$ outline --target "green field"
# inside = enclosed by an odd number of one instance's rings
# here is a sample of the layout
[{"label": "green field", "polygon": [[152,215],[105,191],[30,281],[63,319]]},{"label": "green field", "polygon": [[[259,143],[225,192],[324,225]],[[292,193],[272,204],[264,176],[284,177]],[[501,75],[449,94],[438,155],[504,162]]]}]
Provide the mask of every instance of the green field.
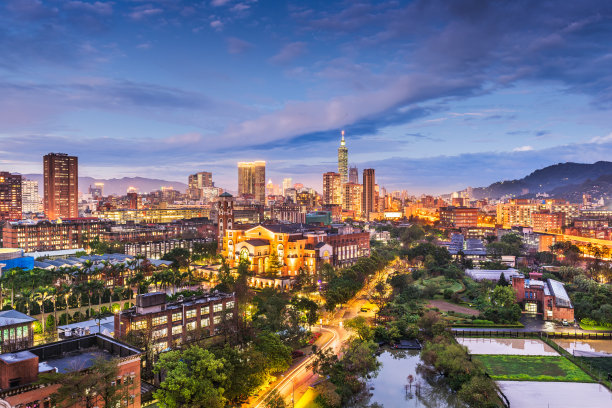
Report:
[{"label": "green field", "polygon": [[586,364],[590,365],[593,369],[601,374],[604,379],[606,378],[608,373],[612,373],[612,357],[576,357],[581,361]]},{"label": "green field", "polygon": [[561,356],[533,356],[511,355],[473,355],[472,358],[482,362],[488,374],[495,380],[536,381],[556,381],[579,382],[593,382],[592,378],[578,367],[567,359]]},{"label": "green field", "polygon": [[609,325],[607,326],[589,324],[582,321],[580,321],[579,324],[581,328],[581,329],[585,330],[600,331],[610,331],[612,330],[612,326]]},{"label": "green field", "polygon": [[449,289],[455,292],[460,292],[464,290],[463,284],[459,281],[452,279],[447,279],[443,276],[439,276],[431,278],[421,278],[415,282],[416,286],[422,289],[429,285],[434,284],[437,288],[440,295],[444,290]]}]

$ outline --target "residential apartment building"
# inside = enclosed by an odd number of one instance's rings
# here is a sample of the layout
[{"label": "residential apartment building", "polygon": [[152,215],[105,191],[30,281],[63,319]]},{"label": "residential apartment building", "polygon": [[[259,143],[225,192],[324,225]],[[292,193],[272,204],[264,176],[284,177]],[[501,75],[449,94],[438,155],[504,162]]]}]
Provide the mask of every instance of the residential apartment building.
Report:
[{"label": "residential apartment building", "polygon": [[362,185],[350,182],[342,186],[343,190],[342,199],[342,209],[348,211],[352,211],[357,219],[361,218],[362,212],[362,203],[363,189]]},{"label": "residential apartment building", "polygon": [[251,198],[260,203],[264,204],[265,200],[266,192],[265,161],[257,161],[253,162],[238,162],[238,192],[240,196]]},{"label": "residential apartment building", "polygon": [[459,207],[450,206],[440,208],[439,212],[440,220],[440,224],[445,227],[460,228],[469,228],[478,226],[478,215],[479,211],[477,208]]},{"label": "residential apartment building", "polygon": [[552,232],[557,233],[561,232],[563,227],[565,224],[565,213],[561,212],[540,211],[538,212],[534,212],[532,215],[533,230],[539,232]]},{"label": "residential apartment building", "polygon": [[13,174],[6,172],[0,172],[0,221],[5,220],[20,220],[22,217],[22,179],[21,175]]},{"label": "residential apartment building", "polygon": [[41,212],[41,199],[39,193],[39,186],[38,181],[22,179],[22,211],[24,214],[31,213],[36,213]]},{"label": "residential apartment building", "polygon": [[214,336],[220,334],[224,328],[231,330],[235,328],[237,315],[237,305],[233,294],[221,293],[214,293],[190,297],[172,302],[167,302],[165,292],[155,292],[136,296],[136,305],[115,315],[114,329],[115,337],[119,339],[125,338],[131,332],[135,331],[154,343],[154,347],[159,351],[176,347],[186,342]]},{"label": "residential apartment building", "polygon": [[195,218],[210,217],[210,207],[187,207],[165,208],[133,209],[126,209],[104,210],[97,212],[98,218],[111,220],[119,224],[124,224],[129,222],[138,223],[168,223],[179,220]]},{"label": "residential apartment building", "polygon": [[375,169],[364,169],[363,172],[362,183],[363,181],[362,204],[362,212],[366,220],[368,220],[370,212],[377,212],[377,206],[378,196],[375,189],[376,188],[375,177]]},{"label": "residential apartment building", "polygon": [[338,173],[332,172],[328,172],[323,174],[323,205],[342,205],[342,188],[341,175]]}]

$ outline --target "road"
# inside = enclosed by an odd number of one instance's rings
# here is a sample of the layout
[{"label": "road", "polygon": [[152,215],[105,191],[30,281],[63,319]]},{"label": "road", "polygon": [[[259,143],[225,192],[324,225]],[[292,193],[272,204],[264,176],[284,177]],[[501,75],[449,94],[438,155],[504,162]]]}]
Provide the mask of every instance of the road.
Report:
[{"label": "road", "polygon": [[[321,331],[331,334],[331,338],[318,347],[322,349],[332,348],[337,354],[341,349],[342,345],[351,335],[343,327],[343,322],[359,315],[369,318],[374,316],[375,311],[370,307],[367,313],[359,311],[368,303],[368,293],[380,278],[386,279],[393,270],[393,264],[391,264],[377,277],[369,280],[359,292],[347,303],[322,319],[326,324],[319,327]],[[320,378],[309,368],[315,356],[310,355],[298,365],[289,369],[284,375],[252,403],[248,405],[255,408],[261,408],[265,406],[264,402],[273,391],[277,391],[282,398],[293,405],[305,391]]]}]

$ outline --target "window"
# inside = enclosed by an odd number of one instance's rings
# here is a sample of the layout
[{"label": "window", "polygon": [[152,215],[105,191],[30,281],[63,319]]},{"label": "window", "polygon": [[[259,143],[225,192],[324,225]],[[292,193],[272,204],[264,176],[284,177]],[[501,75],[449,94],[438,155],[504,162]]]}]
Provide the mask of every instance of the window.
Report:
[{"label": "window", "polygon": [[164,324],[168,323],[167,322],[167,316],[165,315],[161,316],[156,316],[152,318],[152,326],[156,326]]},{"label": "window", "polygon": [[214,316],[214,324],[219,324],[221,321],[221,317],[219,316]]},{"label": "window", "polygon": [[197,328],[197,324],[194,320],[193,322],[188,322],[186,326],[187,330],[190,331],[195,330]]},{"label": "window", "polygon": [[167,327],[162,329],[153,331],[152,336],[153,338],[157,338],[166,337],[168,333]]},{"label": "window", "polygon": [[227,321],[228,320],[229,320],[233,318],[233,313],[229,312],[231,313],[227,313],[225,317]]},{"label": "window", "polygon": [[159,343],[154,345],[154,349],[159,352],[167,348],[168,348],[167,343],[168,342],[161,342]]},{"label": "window", "polygon": [[134,330],[142,330],[146,329],[148,325],[146,320],[139,320],[137,321],[133,321],[131,324],[131,329]]},{"label": "window", "polygon": [[226,303],[226,309],[233,309],[234,307],[234,303],[235,305],[234,301],[230,301]]},{"label": "window", "polygon": [[203,318],[205,319],[201,319],[201,327],[205,327],[209,326],[210,322],[210,319],[208,318]]},{"label": "window", "polygon": [[218,304],[214,304],[214,310],[215,314],[217,312],[221,312],[223,309],[223,305],[220,303],[216,303]]},{"label": "window", "polygon": [[172,335],[182,334],[182,326],[173,326],[172,329]]},{"label": "window", "polygon": [[190,310],[186,310],[185,314],[187,319],[196,317],[196,309],[192,309]]},{"label": "window", "polygon": [[202,315],[206,315],[209,314],[210,309],[208,305],[204,306],[202,306],[200,310],[200,314]]},{"label": "window", "polygon": [[172,321],[174,322],[182,320],[182,313],[178,312],[179,313],[173,313],[172,316]]}]

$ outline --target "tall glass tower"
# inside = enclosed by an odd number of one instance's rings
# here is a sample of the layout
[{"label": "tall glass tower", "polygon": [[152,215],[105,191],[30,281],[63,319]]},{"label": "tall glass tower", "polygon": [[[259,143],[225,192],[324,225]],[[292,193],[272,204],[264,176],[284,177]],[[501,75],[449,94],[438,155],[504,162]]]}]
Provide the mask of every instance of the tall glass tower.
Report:
[{"label": "tall glass tower", "polygon": [[344,184],[348,182],[348,150],[345,143],[344,134],[344,130],[342,130],[342,137],[340,146],[338,149],[338,172],[340,175],[341,183]]}]

